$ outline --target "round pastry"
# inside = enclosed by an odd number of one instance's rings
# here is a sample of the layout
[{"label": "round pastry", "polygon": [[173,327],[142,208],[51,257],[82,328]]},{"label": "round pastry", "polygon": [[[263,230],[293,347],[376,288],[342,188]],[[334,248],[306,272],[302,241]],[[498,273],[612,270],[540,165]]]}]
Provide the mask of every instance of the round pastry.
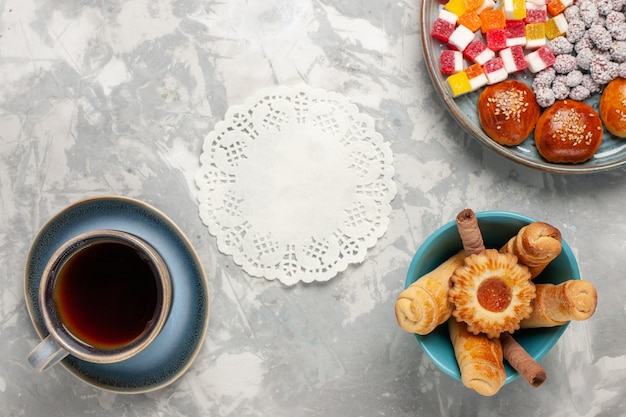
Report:
[{"label": "round pastry", "polygon": [[607,84],[602,94],[599,105],[599,113],[606,129],[614,135],[621,138],[626,138],[626,79],[622,78],[617,78]]},{"label": "round pastry", "polygon": [[572,100],[561,100],[556,102],[542,113],[537,122],[534,134],[536,147],[543,158],[551,162],[560,163],[581,163],[591,158],[599,148],[602,141],[603,132],[601,119],[592,107],[583,102]]},{"label": "round pastry", "polygon": [[478,114],[481,126],[490,138],[502,145],[509,146],[515,146],[526,140],[534,128],[540,114],[540,108],[536,101],[535,93],[524,83],[514,80],[510,80],[487,86],[479,97],[477,104]]},{"label": "round pastry", "polygon": [[535,287],[530,278],[530,274],[527,267],[519,264],[516,256],[509,253],[500,253],[495,249],[488,249],[481,253],[472,255],[465,258],[464,266],[457,268],[451,277],[451,287],[448,294],[449,300],[454,306],[453,314],[457,321],[462,321],[466,323],[469,331],[475,334],[485,333],[490,338],[497,337],[503,332],[513,332],[520,328],[520,321],[530,316],[532,310],[531,303],[536,295]]}]

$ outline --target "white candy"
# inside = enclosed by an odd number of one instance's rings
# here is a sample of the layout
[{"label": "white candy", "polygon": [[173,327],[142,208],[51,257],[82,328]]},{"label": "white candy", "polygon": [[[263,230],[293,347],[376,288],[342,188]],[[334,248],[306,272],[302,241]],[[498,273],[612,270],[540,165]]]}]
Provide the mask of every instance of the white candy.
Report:
[{"label": "white candy", "polygon": [[542,10],[547,11],[547,4],[542,0],[537,0],[540,2],[538,3],[535,2],[530,0],[526,2],[526,9],[529,10]]},{"label": "white candy", "polygon": [[547,44],[547,39],[545,36],[541,38],[532,39],[528,39],[527,37],[525,47],[528,49],[536,49],[540,47],[548,45]]},{"label": "white candy", "polygon": [[466,68],[466,62],[461,51],[453,51],[454,61],[454,73],[460,72]]},{"label": "white candy", "polygon": [[568,28],[568,23],[563,13],[553,17],[553,20],[556,25],[557,28],[560,33],[566,33]]},{"label": "white candy", "polygon": [[478,56],[474,57],[474,62],[480,64],[478,65],[483,65],[495,57],[495,53],[492,49],[487,49],[478,55]]},{"label": "white candy", "polygon": [[517,11],[514,6],[513,0],[503,0],[502,5],[502,9],[504,13],[507,20],[519,20],[515,15]]},{"label": "white candy", "polygon": [[469,29],[464,26],[460,25],[454,30],[448,41],[448,44],[458,50],[463,51],[471,42],[474,38],[475,34]]},{"label": "white candy", "polygon": [[525,36],[521,37],[513,38],[507,38],[506,41],[506,46],[508,47],[517,46],[515,45],[524,46],[527,44],[527,40]]},{"label": "white candy", "polygon": [[477,90],[486,85],[487,85],[488,81],[487,77],[484,73],[476,77],[469,79],[470,84],[473,91]]},{"label": "white candy", "polygon": [[548,67],[548,66],[540,56],[538,50],[530,53],[525,56],[525,60],[528,66],[528,68],[532,73],[536,73]]},{"label": "white candy", "polygon": [[500,69],[492,72],[486,73],[486,76],[488,80],[488,84],[492,85],[503,81],[507,79],[508,77],[508,73],[504,67]]},{"label": "white candy", "polygon": [[503,62],[505,70],[510,74],[514,73],[523,69],[524,68],[519,68],[513,55],[512,49],[510,47],[499,51],[499,55]]},{"label": "white candy", "polygon": [[458,20],[458,16],[455,14],[445,9],[441,9],[439,13],[438,17],[445,21],[456,25],[456,24]]}]

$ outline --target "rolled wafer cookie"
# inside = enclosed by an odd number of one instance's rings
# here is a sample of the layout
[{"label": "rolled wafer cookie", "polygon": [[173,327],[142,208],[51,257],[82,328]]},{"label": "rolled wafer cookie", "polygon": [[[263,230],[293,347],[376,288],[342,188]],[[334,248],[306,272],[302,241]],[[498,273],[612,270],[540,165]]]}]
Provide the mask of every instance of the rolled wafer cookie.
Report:
[{"label": "rolled wafer cookie", "polygon": [[458,267],[463,265],[465,256],[461,251],[447,260],[432,271],[422,276],[399,294],[395,304],[395,312],[397,321],[400,327],[408,332],[423,335],[430,333],[439,325],[445,322],[451,316],[452,306],[448,300],[449,280],[451,276]]},{"label": "rolled wafer cookie", "polygon": [[531,278],[535,278],[544,270],[547,265],[559,255],[562,249],[562,237],[560,231],[556,228],[547,223],[541,222],[533,222],[521,228],[516,236],[512,237],[499,251],[503,253],[511,253],[517,256],[519,262],[527,266],[531,274]]},{"label": "rolled wafer cookie", "polygon": [[464,386],[471,389],[484,396],[494,396],[504,384],[506,377],[502,346],[499,338],[490,338],[482,333],[475,335],[467,330],[467,325],[463,322],[458,322],[452,317],[448,321],[450,336],[461,375],[461,379]]},{"label": "rolled wafer cookie", "polygon": [[536,298],[531,302],[532,311],[530,316],[520,322],[520,328],[552,327],[564,324],[572,320],[580,321],[588,319],[594,314],[597,304],[597,291],[593,284],[585,280],[569,280],[559,284],[536,284]]}]

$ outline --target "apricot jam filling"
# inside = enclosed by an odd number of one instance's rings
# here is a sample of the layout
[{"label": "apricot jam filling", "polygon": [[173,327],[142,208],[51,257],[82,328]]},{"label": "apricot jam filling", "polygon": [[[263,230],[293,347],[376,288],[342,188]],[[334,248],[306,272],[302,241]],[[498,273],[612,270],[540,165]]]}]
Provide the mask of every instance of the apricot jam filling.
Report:
[{"label": "apricot jam filling", "polygon": [[502,280],[496,277],[488,278],[482,281],[479,286],[477,292],[477,299],[480,305],[487,310],[493,312],[502,312],[508,307],[512,299],[512,292],[510,287]]}]

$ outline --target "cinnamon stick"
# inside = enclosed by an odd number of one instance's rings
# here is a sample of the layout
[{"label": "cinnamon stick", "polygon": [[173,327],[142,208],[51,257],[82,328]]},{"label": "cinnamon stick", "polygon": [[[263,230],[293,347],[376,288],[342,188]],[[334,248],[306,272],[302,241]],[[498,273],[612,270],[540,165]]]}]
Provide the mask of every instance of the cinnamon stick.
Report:
[{"label": "cinnamon stick", "polygon": [[500,339],[503,350],[503,356],[514,369],[533,387],[538,387],[543,384],[547,377],[547,375],[543,367],[536,362],[526,351],[509,333],[504,332],[500,335]]},{"label": "cinnamon stick", "polygon": [[476,216],[472,209],[467,208],[459,212],[456,218],[456,222],[466,256],[483,252],[485,248],[481,231],[480,230]]}]

